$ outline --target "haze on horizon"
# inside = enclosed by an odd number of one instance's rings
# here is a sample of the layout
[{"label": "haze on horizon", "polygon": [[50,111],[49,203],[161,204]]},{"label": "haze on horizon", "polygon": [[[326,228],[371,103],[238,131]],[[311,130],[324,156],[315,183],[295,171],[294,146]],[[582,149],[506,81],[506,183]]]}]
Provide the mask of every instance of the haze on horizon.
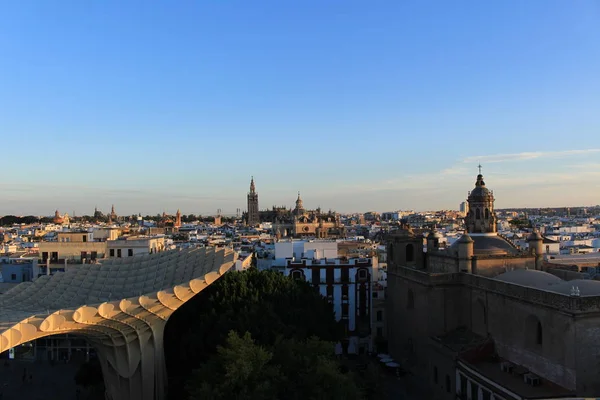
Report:
[{"label": "haze on horizon", "polygon": [[147,3],[140,0],[91,2],[68,0],[55,4],[31,1],[8,2],[0,6],[0,120],[3,172],[0,182],[0,215],[51,215],[55,209],[79,215],[92,214],[95,206],[106,213],[114,203],[118,215],[172,213],[214,214],[220,208],[226,215],[245,208],[250,176],[255,176],[261,210],[276,205],[292,206],[299,190],[306,206],[346,212],[455,209],[473,187],[479,162],[488,187],[495,192],[497,208],[595,205],[600,203],[600,66],[600,3],[591,0],[574,2],[547,0],[487,2],[468,1],[462,8],[444,1],[419,2],[307,1],[298,2],[252,1]]}]

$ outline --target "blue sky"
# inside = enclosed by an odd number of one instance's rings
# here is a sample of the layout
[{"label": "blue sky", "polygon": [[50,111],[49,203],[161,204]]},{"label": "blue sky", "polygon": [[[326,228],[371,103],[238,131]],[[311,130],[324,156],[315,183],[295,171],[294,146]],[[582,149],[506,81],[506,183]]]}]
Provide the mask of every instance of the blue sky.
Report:
[{"label": "blue sky", "polygon": [[251,174],[256,179],[261,209],[276,204],[292,205],[299,190],[306,205],[347,212],[372,210],[457,208],[475,182],[478,161],[482,163],[488,186],[496,191],[497,207],[583,205],[600,204],[600,3],[593,1],[357,1],[349,0],[257,1],[186,1],[156,2],[125,0],[40,2],[42,1],[0,1],[0,126],[3,172],[0,182],[0,214],[50,214],[55,210],[90,214],[95,206],[107,211],[114,202],[118,213],[157,212],[214,213],[218,207],[228,212],[246,208],[245,199]]}]

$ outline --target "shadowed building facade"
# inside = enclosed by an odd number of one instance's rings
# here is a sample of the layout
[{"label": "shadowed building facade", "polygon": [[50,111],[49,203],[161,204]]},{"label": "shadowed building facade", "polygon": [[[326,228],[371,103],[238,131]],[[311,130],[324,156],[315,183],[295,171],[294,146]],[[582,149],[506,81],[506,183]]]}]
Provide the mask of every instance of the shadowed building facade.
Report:
[{"label": "shadowed building facade", "polygon": [[600,281],[565,280],[542,270],[543,238],[535,231],[528,236],[528,251],[522,251],[497,233],[493,193],[487,189],[480,172],[468,200],[469,206],[465,222],[468,231],[449,248],[440,248],[438,236],[434,231],[425,236],[417,235],[407,225],[387,238],[388,263],[388,334],[390,354],[423,379],[428,392],[421,398],[496,400],[551,399],[580,396],[597,396],[600,392],[600,382],[597,378],[600,350],[597,333],[600,322]]},{"label": "shadowed building facade", "polygon": [[96,349],[101,363],[108,400],[140,399],[164,399],[166,392],[166,375],[163,346],[163,332],[169,316],[182,305],[225,273],[235,264],[236,254],[230,249],[200,248],[165,252],[137,257],[103,260],[101,264],[87,265],[50,276],[43,276],[32,282],[23,283],[0,296],[0,353],[31,340],[57,334],[73,333],[85,337]]}]

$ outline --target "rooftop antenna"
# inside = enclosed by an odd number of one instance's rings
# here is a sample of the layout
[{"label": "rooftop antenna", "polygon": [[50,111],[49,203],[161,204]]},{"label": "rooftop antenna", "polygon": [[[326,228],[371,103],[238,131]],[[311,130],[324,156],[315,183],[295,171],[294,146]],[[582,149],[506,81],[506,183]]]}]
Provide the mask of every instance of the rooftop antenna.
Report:
[{"label": "rooftop antenna", "polygon": [[479,171],[480,176],[481,175],[481,171],[482,167],[480,163],[479,163],[478,167]]}]

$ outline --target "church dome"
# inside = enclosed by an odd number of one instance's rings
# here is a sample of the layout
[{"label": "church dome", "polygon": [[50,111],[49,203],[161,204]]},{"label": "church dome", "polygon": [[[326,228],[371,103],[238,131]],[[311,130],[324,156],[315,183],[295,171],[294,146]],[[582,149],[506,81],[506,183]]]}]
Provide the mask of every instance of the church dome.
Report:
[{"label": "church dome", "polygon": [[469,235],[465,233],[461,238],[453,243],[450,248],[456,250],[457,252],[459,244],[473,242],[473,250],[475,255],[487,255],[491,256],[506,255],[515,255],[519,254],[519,249],[507,240],[496,234],[473,234]]},{"label": "church dome", "polygon": [[483,179],[483,175],[479,174],[476,181],[475,188],[470,192],[469,197],[469,201],[482,202],[487,201],[493,197],[491,191],[485,187],[485,183]]},{"label": "church dome", "polygon": [[519,285],[556,291],[551,286],[560,284],[564,282],[563,280],[556,276],[543,271],[523,269],[517,269],[506,272],[495,277],[498,280]]}]

